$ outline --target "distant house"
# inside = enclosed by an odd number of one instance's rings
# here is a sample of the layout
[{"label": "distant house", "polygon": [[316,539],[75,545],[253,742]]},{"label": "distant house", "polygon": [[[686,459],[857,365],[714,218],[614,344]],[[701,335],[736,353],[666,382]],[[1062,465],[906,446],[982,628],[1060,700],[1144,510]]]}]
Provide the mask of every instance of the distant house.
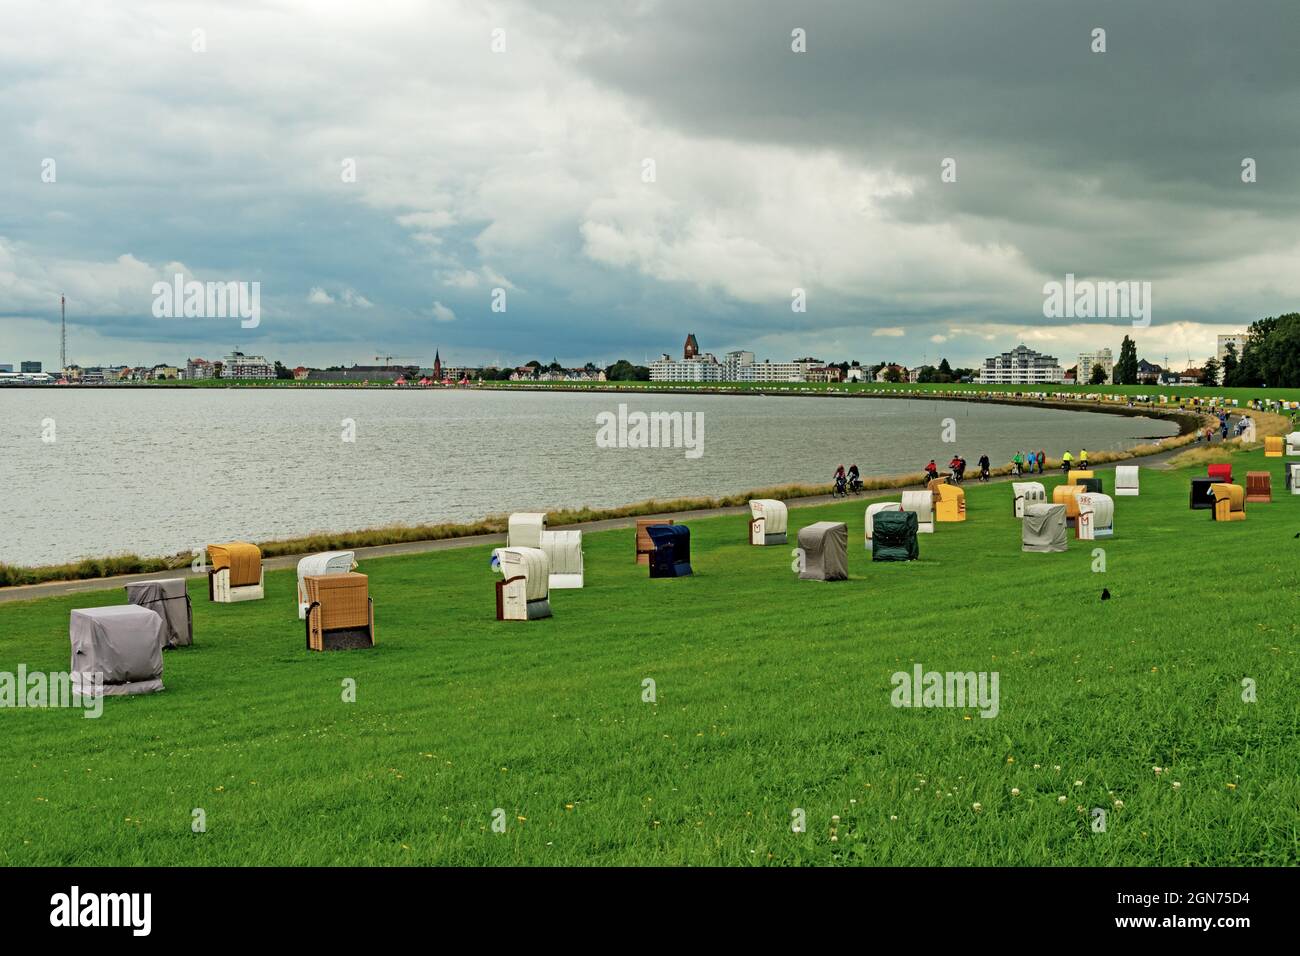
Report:
[{"label": "distant house", "polygon": [[893,376],[896,381],[903,382],[908,381],[908,370],[900,365],[894,364],[884,364],[876,372],[874,380],[878,383],[885,383],[890,381],[891,377],[891,370],[897,374]]},{"label": "distant house", "polygon": [[827,365],[829,366],[816,367],[808,369],[806,373],[806,381],[818,383],[837,383],[843,381],[843,372],[837,365]]},{"label": "distant house", "polygon": [[309,375],[312,370],[305,367],[300,366],[293,369],[293,376],[295,381],[303,381],[308,379]]},{"label": "distant house", "polygon": [[1160,382],[1161,375],[1164,370],[1159,365],[1151,363],[1144,359],[1138,361],[1136,380],[1138,384],[1156,384]]},{"label": "distant house", "polygon": [[1180,373],[1179,378],[1179,384],[1184,385],[1198,385],[1202,384],[1204,374],[1203,369],[1197,368],[1187,368]]}]

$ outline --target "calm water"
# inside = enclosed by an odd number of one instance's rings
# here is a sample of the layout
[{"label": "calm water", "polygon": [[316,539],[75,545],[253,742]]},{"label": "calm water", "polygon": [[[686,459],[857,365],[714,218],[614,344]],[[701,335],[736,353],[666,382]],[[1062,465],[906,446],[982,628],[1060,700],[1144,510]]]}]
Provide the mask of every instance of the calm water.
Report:
[{"label": "calm water", "polygon": [[[491,513],[575,506],[614,506],[653,497],[716,494],[778,483],[828,481],[837,465],[856,462],[866,476],[919,470],[933,455],[942,465],[957,451],[974,467],[981,452],[1003,464],[1019,449],[1117,449],[1176,432],[1174,424],[1145,418],[954,402],[878,399],[445,391],[94,390],[0,389],[0,527],[0,561],[32,565],[114,553],[170,554],[232,539],[258,540],[392,524],[472,520]],[[597,413],[616,410],[621,401],[631,410],[703,413],[703,455],[692,460],[680,449],[596,448]],[[957,444],[941,443],[942,420],[955,419]],[[341,441],[345,418],[355,421],[355,442]],[[54,442],[41,440],[45,420],[53,420]]]}]

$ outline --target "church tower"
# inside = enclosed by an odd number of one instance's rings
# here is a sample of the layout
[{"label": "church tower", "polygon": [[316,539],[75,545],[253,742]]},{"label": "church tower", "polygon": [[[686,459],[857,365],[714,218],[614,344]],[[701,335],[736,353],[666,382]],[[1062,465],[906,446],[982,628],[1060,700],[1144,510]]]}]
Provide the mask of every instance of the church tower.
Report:
[{"label": "church tower", "polygon": [[442,369],[439,352],[436,349],[435,356],[435,361],[433,367],[433,379],[438,382],[441,382],[443,378]]},{"label": "church tower", "polygon": [[695,358],[698,354],[699,350],[696,338],[693,333],[688,333],[685,344],[684,351],[684,359],[689,360]]}]

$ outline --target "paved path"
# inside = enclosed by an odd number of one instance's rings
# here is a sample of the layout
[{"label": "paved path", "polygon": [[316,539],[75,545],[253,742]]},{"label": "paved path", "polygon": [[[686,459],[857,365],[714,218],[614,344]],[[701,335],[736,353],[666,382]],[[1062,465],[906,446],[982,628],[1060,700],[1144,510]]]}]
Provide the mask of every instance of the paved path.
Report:
[{"label": "paved path", "polygon": [[[0,603],[29,600],[122,588],[128,583],[170,577],[201,578],[205,576],[186,569],[65,582],[53,582],[18,587],[0,588]],[[358,563],[379,558],[491,545],[503,545],[506,539],[504,533],[408,542],[355,549]],[[747,505],[600,520],[562,526],[567,529],[579,529],[592,532],[632,528],[639,517],[705,518],[748,513]],[[1142,467],[1167,467],[1168,460],[1176,454],[1197,444],[1171,449],[1138,459]],[[787,505],[793,509],[830,504],[841,501],[829,494],[788,500]],[[897,494],[904,490],[924,488],[923,484],[904,487],[868,490],[855,498],[864,502]],[[267,557],[262,564],[266,570],[295,568],[301,555]],[[1092,466],[1097,470],[1111,470],[1117,465],[1129,462],[1113,462]],[[1011,475],[991,478],[990,483],[1011,481]],[[1044,477],[1059,477],[1060,471],[1048,471]],[[975,480],[967,478],[966,485],[979,484]]]}]

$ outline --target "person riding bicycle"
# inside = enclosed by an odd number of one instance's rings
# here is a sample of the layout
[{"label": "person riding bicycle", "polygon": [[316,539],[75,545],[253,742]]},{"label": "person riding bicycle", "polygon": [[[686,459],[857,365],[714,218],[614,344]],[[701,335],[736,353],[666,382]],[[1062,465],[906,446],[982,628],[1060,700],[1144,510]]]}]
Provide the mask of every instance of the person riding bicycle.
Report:
[{"label": "person riding bicycle", "polygon": [[834,487],[833,496],[842,496],[847,494],[846,487],[847,481],[844,467],[842,464],[838,466],[834,475]]},{"label": "person riding bicycle", "polygon": [[962,460],[959,455],[954,455],[948,465],[953,483],[960,483],[962,476]]},{"label": "person riding bicycle", "polygon": [[938,470],[936,461],[932,458],[926,467],[925,472],[927,480],[933,480],[938,477]]},{"label": "person riding bicycle", "polygon": [[1064,452],[1061,461],[1061,466],[1064,474],[1068,475],[1069,472],[1072,466],[1073,457],[1068,450]]},{"label": "person riding bicycle", "polygon": [[850,491],[856,494],[863,490],[859,469],[856,464],[851,464],[848,471],[848,487]]},{"label": "person riding bicycle", "polygon": [[983,453],[978,461],[980,469],[980,480],[987,482],[990,476],[990,461],[988,455]]}]

